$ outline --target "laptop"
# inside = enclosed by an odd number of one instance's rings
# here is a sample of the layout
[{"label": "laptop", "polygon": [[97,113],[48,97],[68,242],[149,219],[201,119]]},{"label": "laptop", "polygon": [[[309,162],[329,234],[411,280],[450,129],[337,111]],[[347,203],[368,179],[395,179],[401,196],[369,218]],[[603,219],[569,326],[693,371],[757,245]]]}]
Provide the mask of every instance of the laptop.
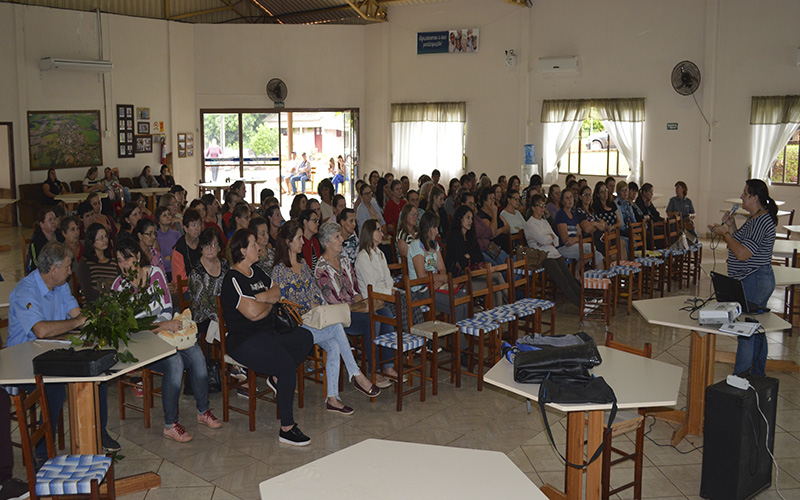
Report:
[{"label": "laptop", "polygon": [[741,281],[719,273],[711,272],[712,285],[714,289],[717,302],[737,302],[741,305],[742,313],[753,314],[757,314],[769,312],[769,309],[747,301],[745,291]]}]

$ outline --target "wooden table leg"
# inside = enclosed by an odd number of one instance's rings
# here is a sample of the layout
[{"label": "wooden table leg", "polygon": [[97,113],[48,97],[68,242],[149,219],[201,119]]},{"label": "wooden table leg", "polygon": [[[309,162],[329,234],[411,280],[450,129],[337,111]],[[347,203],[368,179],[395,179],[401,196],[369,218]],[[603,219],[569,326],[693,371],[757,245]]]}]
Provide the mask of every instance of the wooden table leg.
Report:
[{"label": "wooden table leg", "polygon": [[[604,412],[600,410],[588,411],[587,453],[587,460],[591,455],[601,445],[603,438],[603,418]],[[600,457],[587,467],[586,492],[586,500],[599,500],[601,497],[601,491],[602,459]]]},{"label": "wooden table leg", "polygon": [[[71,454],[102,454],[100,431],[98,385],[94,382],[68,383],[69,399]],[[116,494],[120,496],[161,486],[161,480],[159,475],[153,472],[149,472],[121,478],[116,478],[115,487]],[[101,485],[101,491],[105,493],[105,485]]]},{"label": "wooden table leg", "polygon": [[687,418],[685,423],[674,432],[671,441],[672,445],[677,445],[687,434],[702,435],[703,428],[705,397],[705,388],[713,382],[714,373],[715,337],[712,333],[700,336],[696,331],[691,331],[690,358],[687,404]]},{"label": "wooden table leg", "polygon": [[[567,432],[566,455],[567,461],[576,464],[580,464],[584,463],[584,441],[583,443],[585,421],[583,412],[576,411],[567,413]],[[567,500],[580,500],[582,495],[583,471],[567,465],[565,477],[565,491]]]},{"label": "wooden table leg", "polygon": [[94,382],[68,383],[69,393],[69,404],[71,447],[72,454],[100,454],[101,450],[100,428],[98,398],[98,385]]}]

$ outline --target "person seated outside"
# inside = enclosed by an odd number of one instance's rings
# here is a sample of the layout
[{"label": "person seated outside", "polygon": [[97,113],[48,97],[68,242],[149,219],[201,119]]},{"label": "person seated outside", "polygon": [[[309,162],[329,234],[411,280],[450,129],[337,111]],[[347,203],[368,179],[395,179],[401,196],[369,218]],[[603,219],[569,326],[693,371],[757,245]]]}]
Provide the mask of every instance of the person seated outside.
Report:
[{"label": "person seated outside", "polygon": [[[351,326],[343,328],[346,334],[362,337],[362,345],[366,352],[366,357],[370,367],[372,360],[372,349],[369,341],[370,335],[370,330],[368,304],[359,288],[354,268],[349,259],[341,254],[343,240],[339,224],[334,222],[326,222],[319,229],[319,239],[323,252],[314,271],[314,276],[327,304],[346,304],[350,307],[351,317]],[[392,332],[391,325],[376,322],[375,335]],[[379,373],[376,377],[376,385],[382,389],[390,386],[391,382]],[[394,317],[390,309],[385,306],[378,309],[375,313],[388,317]],[[383,359],[389,357],[381,355]]]},{"label": "person seated outside", "polygon": [[533,205],[533,214],[524,227],[525,236],[529,247],[547,252],[547,258],[543,261],[543,266],[550,277],[569,302],[577,306],[581,305],[581,284],[572,276],[565,259],[556,247],[560,240],[544,217],[546,209],[545,200],[542,195],[534,195],[532,199]]},{"label": "person seated outside", "polygon": [[[474,224],[474,215],[468,206],[462,205],[456,211],[453,217],[453,225],[447,236],[447,256],[445,262],[445,269],[455,277],[466,274],[469,269],[479,269],[485,267],[486,263],[477,240]],[[495,292],[494,300],[495,306],[506,304],[509,302],[507,291]],[[474,290],[486,289],[487,285],[485,276],[478,276],[471,279]],[[501,285],[506,282],[501,273],[496,272],[491,274],[494,285]]]},{"label": "person seated outside", "polygon": [[[86,320],[67,282],[70,278],[73,255],[64,244],[56,241],[49,241],[41,250],[38,257],[39,267],[16,284],[9,297],[9,322],[7,343],[8,347],[41,339],[51,339],[59,337],[84,325]],[[47,383],[45,387],[53,433],[56,434],[56,428],[66,395],[66,385],[57,383]],[[121,447],[108,433],[106,429],[108,419],[107,398],[107,384],[101,383],[98,389],[101,440],[103,448],[108,451],[118,451]],[[35,453],[37,461],[46,459],[48,453],[43,439],[37,447]],[[19,385],[20,389],[30,393],[36,388],[32,385]]]},{"label": "person seated outside", "polygon": [[355,231],[356,227],[356,220],[355,211],[345,207],[337,216],[337,222],[342,228],[343,245],[342,254],[345,256],[354,264],[358,251],[359,239]]},{"label": "person seated outside", "polygon": [[676,196],[672,197],[669,201],[666,211],[668,216],[675,213],[680,214],[683,228],[693,236],[695,241],[699,238],[695,229],[693,220],[695,216],[695,210],[692,201],[686,196],[688,192],[688,187],[684,181],[678,181],[675,185]]},{"label": "person seated outside", "polygon": [[344,161],[343,156],[339,155],[336,161],[335,174],[332,179],[332,184],[334,188],[334,194],[338,194],[338,189],[340,185],[344,183],[346,179],[346,174],[344,165]]},{"label": "person seated outside", "polygon": [[312,164],[307,158],[305,151],[302,155],[302,160],[296,170],[296,174],[290,177],[292,189],[292,194],[294,195],[298,194],[297,183],[299,180],[302,184],[302,192],[305,193],[305,183],[308,181],[312,171]]},{"label": "person seated outside", "polygon": [[275,393],[280,419],[279,442],[295,446],[307,446],[311,440],[300,430],[293,418],[293,403],[297,378],[296,370],[305,360],[313,346],[313,337],[308,329],[300,327],[281,335],[274,330],[270,314],[275,303],[281,300],[281,288],[259,268],[253,265],[258,261],[258,249],[255,236],[250,230],[241,230],[234,234],[229,243],[232,259],[231,269],[224,276],[220,298],[227,329],[226,346],[228,354],[237,362],[261,374],[269,375],[268,384]]},{"label": "person seated outside", "polygon": [[109,236],[105,228],[99,223],[93,223],[87,228],[84,246],[84,256],[76,267],[76,272],[82,293],[87,303],[92,304],[102,295],[108,292],[119,273],[118,268],[111,249]]},{"label": "person seated outside", "polygon": [[[273,279],[280,288],[282,296],[300,306],[298,311],[301,315],[318,306],[325,304],[325,300],[312,272],[304,260],[298,258],[304,243],[303,230],[297,222],[291,220],[282,226],[279,236],[273,272]],[[315,343],[327,352],[326,372],[327,384],[327,392],[326,409],[331,412],[349,415],[355,411],[341,402],[339,398],[338,384],[340,367],[343,360],[356,389],[369,397],[374,397],[380,394],[380,389],[362,374],[354,358],[342,324],[336,323],[319,330],[305,325],[304,327],[311,332]]]},{"label": "person seated outside", "polygon": [[[191,441],[193,437],[178,421],[178,412],[180,393],[184,371],[193,391],[197,412],[197,422],[214,429],[220,428],[223,424],[211,413],[208,395],[208,374],[205,357],[199,345],[195,344],[147,366],[163,374],[161,385],[161,398],[165,422],[162,436],[180,443]],[[135,290],[146,289],[151,292],[160,288],[163,294],[149,303],[149,311],[141,311],[136,317],[153,315],[155,319],[152,328],[153,335],[163,331],[174,332],[181,330],[183,323],[179,320],[173,320],[173,304],[164,273],[160,268],[149,265],[139,243],[131,237],[121,240],[115,251],[121,274],[112,285],[112,289],[118,291],[131,288]],[[135,275],[134,281],[130,283],[128,279],[130,272]]]},{"label": "person seated outside", "polygon": [[288,194],[290,187],[290,180],[296,173],[296,169],[298,162],[296,152],[290,152],[290,158],[281,168],[282,173],[276,180],[281,189],[281,194]]},{"label": "person seated outside", "polygon": [[151,167],[148,165],[142,168],[142,170],[138,179],[140,188],[152,188],[159,187],[158,181],[155,178],[151,173]]}]

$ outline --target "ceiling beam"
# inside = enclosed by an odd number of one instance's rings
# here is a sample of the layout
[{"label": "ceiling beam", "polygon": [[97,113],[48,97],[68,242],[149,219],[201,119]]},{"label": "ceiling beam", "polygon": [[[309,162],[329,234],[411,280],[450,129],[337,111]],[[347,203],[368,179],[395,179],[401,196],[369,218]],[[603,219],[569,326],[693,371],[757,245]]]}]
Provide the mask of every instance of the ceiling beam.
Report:
[{"label": "ceiling beam", "polygon": [[347,3],[364,19],[369,21],[384,22],[386,21],[386,9],[376,0],[347,0]]},{"label": "ceiling beam", "polygon": [[229,10],[233,10],[233,6],[222,6],[224,7],[213,8],[192,12],[167,17],[168,20],[178,20],[198,16],[220,12]]}]

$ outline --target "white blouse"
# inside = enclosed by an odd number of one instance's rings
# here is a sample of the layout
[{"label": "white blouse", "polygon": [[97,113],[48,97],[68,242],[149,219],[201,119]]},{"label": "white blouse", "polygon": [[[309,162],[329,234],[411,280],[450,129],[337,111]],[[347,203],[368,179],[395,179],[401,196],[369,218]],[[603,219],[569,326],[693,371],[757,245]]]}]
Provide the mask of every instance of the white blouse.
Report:
[{"label": "white blouse", "polygon": [[392,294],[394,284],[384,253],[377,248],[369,253],[365,250],[361,250],[357,255],[355,262],[356,275],[359,288],[364,298],[367,298],[368,290],[368,285],[372,285],[374,291],[388,295]]},{"label": "white blouse", "polygon": [[559,258],[561,255],[555,246],[558,242],[558,238],[550,225],[545,219],[537,219],[531,216],[523,228],[527,240],[528,246],[547,252],[549,258]]}]

